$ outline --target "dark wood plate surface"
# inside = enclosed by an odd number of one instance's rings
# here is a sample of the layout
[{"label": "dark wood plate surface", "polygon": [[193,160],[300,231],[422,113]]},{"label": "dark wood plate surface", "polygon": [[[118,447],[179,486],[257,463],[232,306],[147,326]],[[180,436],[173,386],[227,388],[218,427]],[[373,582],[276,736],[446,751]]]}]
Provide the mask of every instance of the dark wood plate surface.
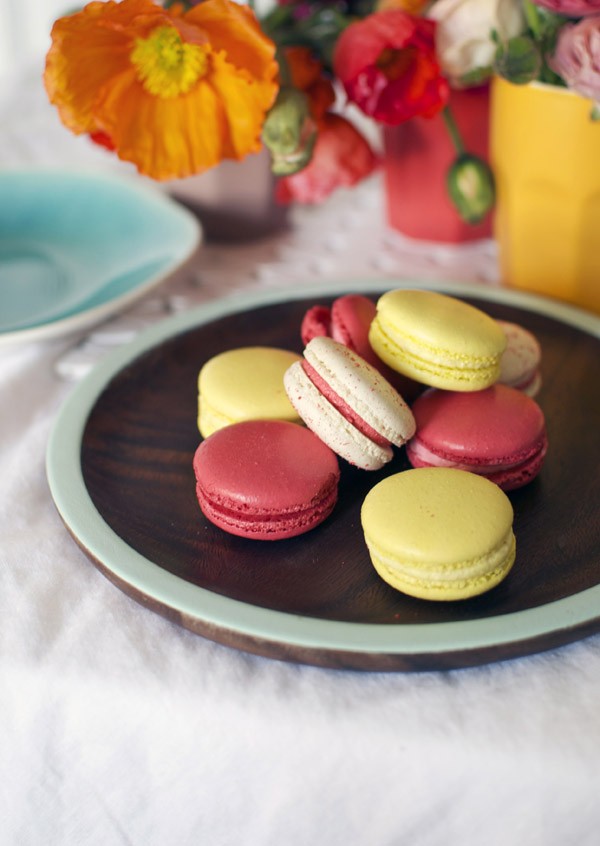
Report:
[{"label": "dark wood plate surface", "polygon": [[[536,399],[546,414],[550,450],[540,476],[528,486],[509,494],[514,507],[517,561],[507,579],[495,589],[472,600],[450,603],[425,602],[398,593],[381,580],[370,563],[358,517],[364,496],[382,477],[409,467],[403,449],[382,472],[363,472],[341,461],[340,499],[330,520],[299,538],[276,542],[251,541],[226,534],[205,520],[196,502],[192,457],[200,441],[197,426],[197,375],[204,362],[224,349],[260,344],[302,351],[299,328],[304,311],[316,302],[327,304],[344,290],[339,288],[295,298],[228,306],[209,320],[203,312],[179,322],[121,353],[92,380],[80,402],[73,400],[67,413],[82,420],[80,444],[76,446],[82,484],[106,532],[135,552],[135,577],[130,578],[116,554],[98,551],[65,506],[64,486],[51,466],[59,459],[49,451],[49,474],[54,497],[69,530],[95,563],[114,582],[139,601],[192,630],[226,644],[273,657],[336,667],[407,670],[470,666],[554,647],[600,630],[600,495],[599,450],[600,396],[597,386],[600,345],[593,317],[582,326],[560,316],[563,309],[510,293],[468,288],[462,297],[495,317],[523,324],[537,336],[543,349],[543,388]],[[191,606],[171,601],[156,585],[157,568],[160,581],[173,576],[178,589],[189,589]],[[232,614],[224,619],[203,612],[203,600],[221,597]],[[359,289],[376,298],[389,284],[374,289],[372,283]],[[56,437],[65,448],[59,419]],[[291,630],[300,625],[305,634],[296,636]],[[260,622],[243,622],[248,613]],[[147,585],[142,563],[148,562]]]}]

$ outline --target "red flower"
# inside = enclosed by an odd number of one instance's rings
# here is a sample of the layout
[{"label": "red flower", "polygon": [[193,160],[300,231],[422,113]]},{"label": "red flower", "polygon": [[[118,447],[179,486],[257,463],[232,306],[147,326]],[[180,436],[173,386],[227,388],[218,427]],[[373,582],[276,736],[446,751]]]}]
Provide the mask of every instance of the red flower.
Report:
[{"label": "red flower", "polygon": [[414,17],[398,8],[371,15],[348,26],[338,40],[333,59],[335,73],[342,83],[350,100],[355,103],[369,116],[387,125],[397,125],[416,116],[432,117],[446,105],[449,95],[449,84],[442,74],[436,57],[434,40],[435,22],[424,18]]},{"label": "red flower", "polygon": [[310,204],[320,203],[337,188],[343,186],[350,187],[369,175],[377,165],[377,159],[366,140],[350,122],[341,116],[334,113],[327,113],[319,120],[317,140],[311,161],[304,169],[292,175],[280,179],[276,190],[277,200],[282,203],[296,202]]}]

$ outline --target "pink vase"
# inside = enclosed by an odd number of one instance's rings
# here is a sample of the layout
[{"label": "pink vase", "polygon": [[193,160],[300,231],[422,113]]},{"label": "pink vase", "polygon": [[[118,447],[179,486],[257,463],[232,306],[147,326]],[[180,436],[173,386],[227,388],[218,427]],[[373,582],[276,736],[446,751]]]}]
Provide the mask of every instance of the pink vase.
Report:
[{"label": "pink vase", "polygon": [[[384,128],[384,174],[388,221],[391,226],[406,235],[418,239],[450,243],[466,242],[491,237],[492,229],[491,211],[481,223],[473,225],[463,221],[449,199],[446,187],[446,173],[457,155],[451,140],[442,115],[431,118],[416,118],[398,126]],[[449,105],[467,151],[489,160],[489,86],[452,91]]]}]

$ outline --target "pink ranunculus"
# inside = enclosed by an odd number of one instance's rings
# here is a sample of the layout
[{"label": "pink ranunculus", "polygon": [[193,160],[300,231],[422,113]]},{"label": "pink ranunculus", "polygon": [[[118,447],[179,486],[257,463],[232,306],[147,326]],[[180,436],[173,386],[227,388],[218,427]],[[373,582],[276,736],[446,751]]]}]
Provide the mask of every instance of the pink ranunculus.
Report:
[{"label": "pink ranunculus", "polygon": [[600,13],[600,0],[534,0],[535,4],[546,8],[552,11],[566,16],[579,17]]},{"label": "pink ranunculus", "polygon": [[549,63],[551,67],[564,81],[570,89],[597,102],[600,101],[600,13],[594,16],[583,18],[579,22],[567,25],[560,32],[554,54]]}]

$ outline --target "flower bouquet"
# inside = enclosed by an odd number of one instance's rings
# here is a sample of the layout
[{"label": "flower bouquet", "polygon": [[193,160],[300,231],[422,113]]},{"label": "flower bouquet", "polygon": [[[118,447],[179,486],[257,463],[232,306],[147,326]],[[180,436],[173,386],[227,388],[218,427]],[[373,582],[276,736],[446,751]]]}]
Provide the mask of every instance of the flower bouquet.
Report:
[{"label": "flower bouquet", "polygon": [[[508,38],[518,30],[519,15],[501,14],[502,0],[440,0],[431,4],[418,0],[283,0],[259,18],[251,7],[224,0],[159,4],[149,0],[94,2],[55,23],[44,76],[46,89],[64,124],[74,133],[85,134],[155,180],[173,180],[200,173],[227,159],[240,160],[264,147],[269,149],[280,202],[319,203],[339,186],[351,186],[372,173],[381,159],[354,118],[359,111],[382,127],[442,113],[457,152],[448,181],[449,191],[460,213],[471,222],[480,219],[493,203],[493,181],[487,164],[465,149],[448,104],[451,87],[481,83],[485,76],[474,71],[489,65],[495,46],[491,38],[492,28]],[[474,24],[463,28],[471,11],[481,7]]]},{"label": "flower bouquet", "polygon": [[267,147],[277,179],[277,196],[281,202],[320,203],[339,186],[351,186],[370,175],[382,159],[355,116],[384,128],[441,118],[454,152],[445,176],[446,190],[458,214],[472,225],[481,222],[495,202],[494,178],[486,160],[468,148],[452,111],[452,93],[485,85],[496,72],[520,85],[535,78],[570,87],[597,101],[600,0],[313,0],[279,0],[264,15],[230,0],[188,0],[184,2],[141,0],[94,2],[55,23],[44,77],[48,95],[66,126],[75,133],[84,133],[155,180],[173,180],[201,173],[227,159],[238,160]]}]

